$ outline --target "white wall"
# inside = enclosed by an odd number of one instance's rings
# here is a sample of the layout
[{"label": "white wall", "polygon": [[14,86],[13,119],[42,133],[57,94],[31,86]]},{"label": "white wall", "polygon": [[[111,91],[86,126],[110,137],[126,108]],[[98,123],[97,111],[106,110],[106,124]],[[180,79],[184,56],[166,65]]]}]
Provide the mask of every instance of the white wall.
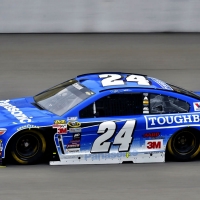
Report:
[{"label": "white wall", "polygon": [[188,32],[200,31],[200,0],[0,0],[0,33],[9,33],[16,32],[20,33],[25,32],[101,32],[142,32],[179,31]]}]

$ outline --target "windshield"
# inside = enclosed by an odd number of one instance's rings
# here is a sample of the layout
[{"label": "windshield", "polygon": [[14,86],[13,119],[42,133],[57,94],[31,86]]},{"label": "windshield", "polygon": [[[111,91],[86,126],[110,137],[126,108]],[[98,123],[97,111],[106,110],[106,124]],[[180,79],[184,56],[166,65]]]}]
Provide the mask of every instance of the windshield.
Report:
[{"label": "windshield", "polygon": [[187,95],[200,100],[200,96],[199,96],[191,91],[186,90],[177,86],[172,85],[167,83],[174,91],[182,94]]},{"label": "windshield", "polygon": [[55,114],[60,116],[62,115],[75,106],[91,96],[95,94],[93,92],[84,86],[80,85],[76,80],[71,80],[60,84],[45,91],[35,96],[34,95],[34,99],[37,105],[38,105],[44,109],[49,111]]}]

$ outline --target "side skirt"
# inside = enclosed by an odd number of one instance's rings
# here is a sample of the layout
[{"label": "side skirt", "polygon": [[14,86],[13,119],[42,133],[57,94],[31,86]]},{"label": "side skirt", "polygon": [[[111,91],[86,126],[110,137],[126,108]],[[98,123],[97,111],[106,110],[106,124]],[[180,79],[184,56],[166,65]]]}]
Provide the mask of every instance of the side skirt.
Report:
[{"label": "side skirt", "polygon": [[50,161],[49,165],[68,165],[87,164],[120,164],[124,162],[143,163],[154,163],[165,162],[165,152],[159,152],[143,153],[139,153],[136,155],[133,154],[135,153],[128,152],[125,152],[121,153],[112,153],[92,154],[78,154],[64,155],[60,157],[60,161]]}]

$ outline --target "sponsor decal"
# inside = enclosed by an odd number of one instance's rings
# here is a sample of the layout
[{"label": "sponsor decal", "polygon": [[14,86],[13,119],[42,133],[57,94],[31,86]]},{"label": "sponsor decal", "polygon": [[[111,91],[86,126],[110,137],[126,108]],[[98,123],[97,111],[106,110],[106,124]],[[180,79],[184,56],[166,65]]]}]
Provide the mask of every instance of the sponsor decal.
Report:
[{"label": "sponsor decal", "polygon": [[55,120],[53,126],[52,124],[52,128],[53,128],[57,129],[57,133],[60,134],[66,134],[67,132],[67,127],[66,120]]},{"label": "sponsor decal", "polygon": [[68,116],[67,121],[75,121],[79,118],[77,117],[69,117]]},{"label": "sponsor decal", "polygon": [[80,143],[74,142],[69,143],[71,144],[67,144],[67,149],[76,148],[80,148]]},{"label": "sponsor decal", "polygon": [[146,121],[146,128],[147,130],[165,128],[183,127],[186,126],[200,126],[200,113],[192,113],[188,114],[170,114],[159,116],[161,115],[154,115],[144,116]]},{"label": "sponsor decal", "polygon": [[80,133],[75,133],[73,136],[73,140],[70,141],[66,146],[66,151],[69,152],[79,152],[80,150]]},{"label": "sponsor decal", "polygon": [[80,140],[81,138],[81,134],[79,133],[75,133],[73,136],[73,140]]},{"label": "sponsor decal", "polygon": [[145,140],[145,148],[148,149],[163,149],[163,140],[162,139],[160,140]]},{"label": "sponsor decal", "polygon": [[81,123],[77,121],[72,121],[68,122],[67,126],[68,124],[68,126],[73,128],[77,128],[81,126]]},{"label": "sponsor decal", "polygon": [[69,131],[72,133],[80,133],[81,132],[81,128],[69,128]]},{"label": "sponsor decal", "polygon": [[72,84],[75,88],[79,90],[83,89],[83,88],[80,84],[76,83]]},{"label": "sponsor decal", "polygon": [[26,125],[22,126],[18,128],[17,127],[17,131],[20,131],[26,129],[36,128],[39,129],[41,127],[29,124]]},{"label": "sponsor decal", "polygon": [[126,158],[129,158],[130,157],[130,153],[128,152],[126,152]]},{"label": "sponsor decal", "polygon": [[169,85],[164,82],[160,80],[155,78],[150,77],[148,77],[154,81],[163,88],[169,90],[173,90]]},{"label": "sponsor decal", "polygon": [[195,102],[193,104],[195,112],[196,111],[200,111],[200,102]]},{"label": "sponsor decal", "polygon": [[[80,155],[72,154],[71,155],[67,155],[61,157],[64,159],[80,159],[84,156]],[[78,152],[80,152],[79,150]]]},{"label": "sponsor decal", "polygon": [[149,114],[149,106],[148,108],[149,104],[148,93],[143,93],[144,98],[143,101],[143,107],[144,105],[143,110],[143,114]]},{"label": "sponsor decal", "polygon": [[72,140],[68,143],[66,147],[68,152],[69,151],[71,150],[69,149],[77,149],[75,150],[79,149],[80,151],[80,139],[74,139]]},{"label": "sponsor decal", "polygon": [[80,148],[73,148],[75,149],[71,148],[73,149],[67,149],[67,152],[73,153],[80,152]]},{"label": "sponsor decal", "polygon": [[31,119],[24,114],[23,113],[20,109],[15,106],[14,106],[8,102],[10,102],[10,100],[6,100],[4,101],[0,101],[0,106],[6,109],[16,118],[21,122],[19,123],[24,123],[31,122]]},{"label": "sponsor decal", "polygon": [[143,110],[144,115],[145,114],[149,114],[149,108],[148,107],[144,107]]},{"label": "sponsor decal", "polygon": [[56,120],[55,119],[54,124],[67,124],[66,121],[67,120]]},{"label": "sponsor decal", "polygon": [[60,134],[66,134],[67,132],[67,124],[54,124],[52,127],[56,129],[57,129],[57,133]]},{"label": "sponsor decal", "polygon": [[132,156],[137,156],[138,154],[138,152],[121,152],[119,153],[100,153],[90,154],[86,154],[85,153],[84,158],[87,162],[87,160],[100,160],[113,159],[117,159],[117,158],[119,159],[124,157],[128,158]]},{"label": "sponsor decal", "polygon": [[156,137],[160,136],[160,132],[154,132],[150,133],[147,133],[143,134],[143,138],[152,137],[152,138],[156,138]]},{"label": "sponsor decal", "polygon": [[143,101],[143,105],[146,106],[150,105],[149,104],[149,101],[147,97],[144,97]]}]

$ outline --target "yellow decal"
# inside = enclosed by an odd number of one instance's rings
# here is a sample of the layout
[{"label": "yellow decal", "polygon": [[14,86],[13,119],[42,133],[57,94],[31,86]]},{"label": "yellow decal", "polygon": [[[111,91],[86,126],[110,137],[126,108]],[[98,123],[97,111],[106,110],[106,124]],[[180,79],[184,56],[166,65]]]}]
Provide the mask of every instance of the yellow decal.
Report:
[{"label": "yellow decal", "polygon": [[55,119],[54,124],[66,124],[66,120],[56,120]]},{"label": "yellow decal", "polygon": [[126,152],[126,158],[129,158],[130,154],[129,152]]},{"label": "yellow decal", "polygon": [[73,127],[71,128],[76,128],[81,126],[81,123],[76,121],[70,121],[69,123],[68,121],[68,126]]}]

